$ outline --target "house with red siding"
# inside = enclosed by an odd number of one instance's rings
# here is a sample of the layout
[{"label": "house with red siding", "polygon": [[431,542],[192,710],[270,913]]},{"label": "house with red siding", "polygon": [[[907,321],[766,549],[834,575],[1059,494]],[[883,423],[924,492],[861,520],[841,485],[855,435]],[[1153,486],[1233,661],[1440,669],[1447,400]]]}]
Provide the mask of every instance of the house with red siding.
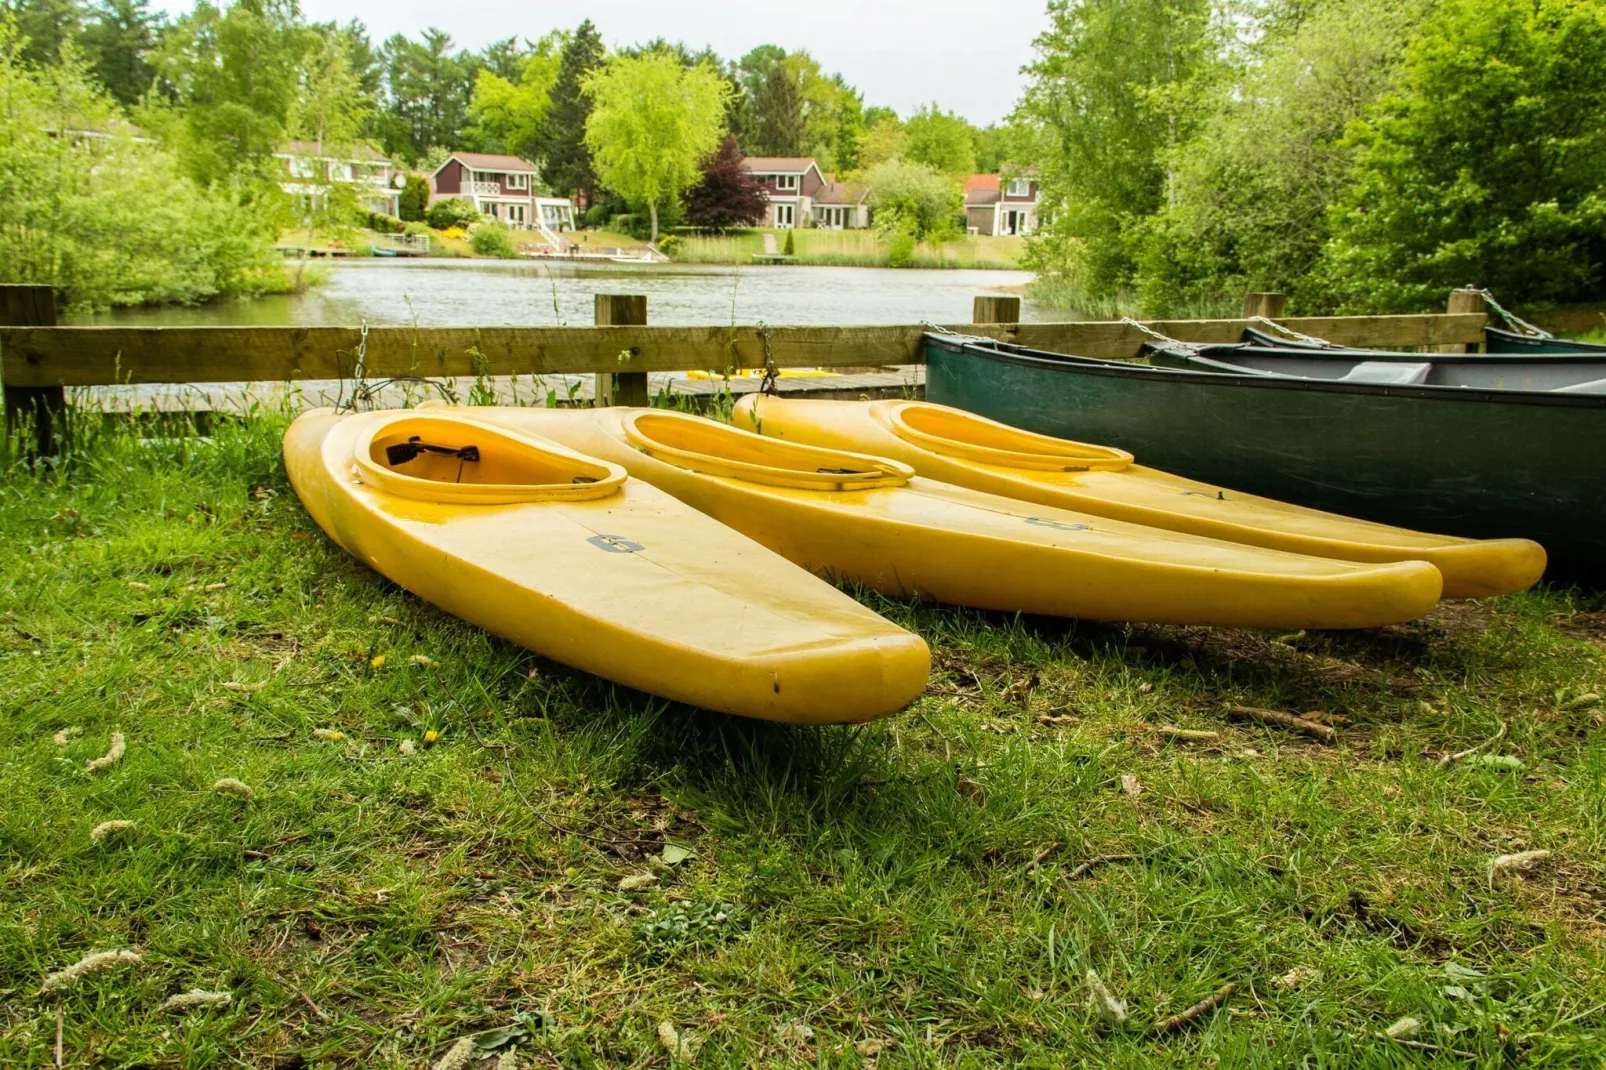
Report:
[{"label": "house with red siding", "polygon": [[770,200],[762,225],[782,230],[811,224],[815,198],[826,185],[826,181],[814,159],[809,157],[746,157],[741,164],[754,181],[764,188]]},{"label": "house with red siding", "polygon": [[1033,173],[1005,178],[999,174],[973,174],[964,184],[964,205],[968,232],[983,235],[1030,235],[1036,227],[1039,189]]},{"label": "house with red siding", "polygon": [[555,232],[573,229],[574,213],[572,202],[565,198],[542,197],[537,194],[538,171],[532,163],[515,156],[454,151],[430,177],[431,203],[448,198],[461,198],[471,203],[479,213],[516,228],[532,228]]}]

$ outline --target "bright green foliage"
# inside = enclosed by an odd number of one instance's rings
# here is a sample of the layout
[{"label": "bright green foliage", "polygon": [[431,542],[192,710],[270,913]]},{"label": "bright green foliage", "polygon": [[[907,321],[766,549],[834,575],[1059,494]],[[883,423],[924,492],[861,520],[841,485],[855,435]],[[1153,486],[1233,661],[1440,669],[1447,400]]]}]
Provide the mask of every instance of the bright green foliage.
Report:
[{"label": "bright green foliage", "polygon": [[431,227],[438,230],[443,230],[453,227],[468,227],[477,223],[483,218],[471,202],[462,198],[453,197],[439,200],[428,207],[425,217]]},{"label": "bright green foliage", "polygon": [[340,32],[319,35],[307,52],[298,79],[297,92],[286,117],[287,135],[300,142],[297,163],[311,171],[297,196],[297,223],[306,236],[301,268],[308,262],[315,229],[350,224],[356,207],[355,191],[339,170],[355,151],[357,134],[369,109],[352,66],[350,40]]},{"label": "bright green foliage", "polygon": [[474,120],[466,137],[480,151],[505,153],[529,158],[537,153],[550,101],[550,94],[559,73],[559,54],[565,44],[565,34],[556,31],[538,43],[535,49],[521,59],[517,80],[509,80],[487,67],[478,73],[469,110]]},{"label": "bright green foliage", "polygon": [[862,167],[871,168],[886,161],[904,158],[908,151],[909,139],[901,123],[895,115],[883,115],[870,127],[860,142],[860,159]]},{"label": "bright green foliage", "polygon": [[1346,309],[1390,311],[1430,307],[1455,285],[1482,284],[1511,302],[1597,301],[1606,296],[1606,4],[1596,0],[1445,0],[1407,51],[1402,83],[1351,136],[1360,153],[1353,186],[1335,210],[1326,266],[1335,302]]},{"label": "bright green foliage", "polygon": [[450,35],[428,28],[417,42],[398,34],[386,40],[381,50],[385,89],[385,108],[376,125],[386,151],[409,160],[423,160],[432,148],[461,149],[460,138],[469,121],[469,107],[481,60],[465,50],[455,50]]},{"label": "bright green foliage", "polygon": [[0,0],[0,21],[11,21],[22,39],[20,55],[22,61],[38,65],[46,65],[55,61],[63,43],[73,38],[82,27],[84,12],[78,0]]},{"label": "bright green foliage", "polygon": [[716,69],[706,63],[686,69],[672,55],[656,52],[637,57],[616,57],[586,79],[585,88],[594,105],[586,127],[586,140],[602,183],[632,203],[647,205],[651,218],[650,241],[658,240],[660,208],[667,202],[678,202],[681,194],[700,180],[700,162],[717,147],[723,134],[723,113],[730,87]]},{"label": "bright green foliage", "polygon": [[602,66],[607,52],[596,29],[587,19],[575,31],[561,50],[557,77],[549,92],[550,103],[541,128],[537,151],[542,167],[542,179],[558,194],[568,196],[579,194],[589,205],[594,202],[596,179],[590,152],[585,142],[585,128],[592,104],[584,91],[584,79]]},{"label": "bright green foliage", "polygon": [[1182,87],[1197,84],[1214,61],[1211,0],[1050,0],[1050,28],[1036,40],[1038,58],[1028,69],[1031,81],[1018,112],[1017,120],[1039,132],[1035,162],[1038,166],[1043,210],[1037,234],[1030,241],[1029,261],[1045,275],[1065,280],[1094,297],[1107,297],[1130,286],[1135,267],[1133,224],[1159,210],[1170,194],[1164,153],[1186,140],[1193,119]]},{"label": "bright green foliage", "polygon": [[[915,244],[920,241],[942,241],[961,232],[957,222],[963,211],[961,187],[957,181],[923,164],[902,160],[889,160],[867,171],[864,178],[870,189],[873,225],[879,234],[912,257]],[[896,262],[892,266],[907,266]]]},{"label": "bright green foliage", "polygon": [[222,294],[240,294],[283,285],[283,268],[273,261],[272,238],[258,217],[230,197],[199,188],[168,151],[135,136],[112,102],[92,80],[86,61],[68,46],[60,62],[43,68],[24,68],[15,39],[0,24],[0,282],[46,283],[64,291],[70,304],[78,308],[168,302],[192,302]]},{"label": "bright green foliage", "polygon": [[1204,97],[1205,114],[1194,137],[1169,155],[1175,173],[1175,199],[1146,224],[1136,287],[1142,309],[1155,313],[1238,304],[1244,290],[1285,292],[1297,309],[1323,305],[1310,277],[1328,236],[1328,209],[1345,192],[1357,152],[1344,133],[1396,81],[1401,57],[1427,5],[1426,0],[1325,0],[1267,40],[1239,79],[1225,79]]},{"label": "bright green foliage", "polygon": [[518,255],[511,239],[511,232],[507,226],[494,220],[484,220],[476,225],[470,235],[470,245],[478,256],[508,259]]},{"label": "bright green foliage", "polygon": [[910,161],[923,164],[944,174],[966,176],[976,171],[977,166],[971,125],[957,114],[942,111],[934,102],[918,109],[902,126],[907,139],[906,156]]},{"label": "bright green foliage", "polygon": [[140,116],[141,123],[163,131],[195,178],[208,183],[223,181],[264,164],[283,142],[289,113],[297,98],[304,58],[316,46],[318,35],[303,24],[293,0],[237,0],[223,12],[204,0],[166,32],[152,62],[165,83],[174,109],[170,116],[153,106]]},{"label": "bright green foliage", "polygon": [[409,174],[398,196],[398,206],[399,218],[407,222],[416,222],[424,220],[430,192],[428,179],[421,175]]}]

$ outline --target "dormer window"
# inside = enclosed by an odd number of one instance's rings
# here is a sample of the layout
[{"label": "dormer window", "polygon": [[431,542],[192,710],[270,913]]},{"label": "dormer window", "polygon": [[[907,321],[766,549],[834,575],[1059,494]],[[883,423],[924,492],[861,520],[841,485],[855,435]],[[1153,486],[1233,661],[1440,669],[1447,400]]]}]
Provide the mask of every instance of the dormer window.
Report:
[{"label": "dormer window", "polygon": [[799,176],[796,174],[778,174],[776,177],[776,189],[786,191],[794,191],[798,189],[798,184]]},{"label": "dormer window", "polygon": [[1006,195],[1010,197],[1022,198],[1029,196],[1030,190],[1030,182],[1026,179],[1013,179],[1008,183]]}]

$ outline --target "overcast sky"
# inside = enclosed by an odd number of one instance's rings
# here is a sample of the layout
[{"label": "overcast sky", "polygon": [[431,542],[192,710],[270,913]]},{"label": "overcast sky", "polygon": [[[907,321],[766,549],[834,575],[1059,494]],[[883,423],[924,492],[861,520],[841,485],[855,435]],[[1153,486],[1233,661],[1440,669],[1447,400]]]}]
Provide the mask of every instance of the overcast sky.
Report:
[{"label": "overcast sky", "polygon": [[[800,4],[766,4],[745,0],[698,0],[673,4],[654,0],[585,0],[570,4],[519,3],[495,0],[301,0],[307,17],[315,21],[360,19],[376,43],[399,31],[413,37],[429,25],[448,31],[460,45],[476,49],[507,36],[538,37],[559,26],[571,28],[589,16],[611,47],[664,37],[698,47],[708,44],[726,58],[737,58],[756,45],[772,42],[790,50],[807,49],[828,73],[839,72],[863,93],[866,103],[892,106],[904,117],[920,104],[933,100],[981,126],[1000,120],[1010,111],[1023,85],[1018,69],[1030,59],[1032,39],[1046,26],[1046,0],[808,0]],[[191,4],[169,0],[169,11],[187,11]]]}]

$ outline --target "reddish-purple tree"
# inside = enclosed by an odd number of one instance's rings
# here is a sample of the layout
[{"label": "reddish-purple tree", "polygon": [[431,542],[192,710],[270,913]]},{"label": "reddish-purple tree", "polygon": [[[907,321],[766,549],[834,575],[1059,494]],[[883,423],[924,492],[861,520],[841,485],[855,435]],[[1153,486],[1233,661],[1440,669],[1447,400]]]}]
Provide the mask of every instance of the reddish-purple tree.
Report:
[{"label": "reddish-purple tree", "polygon": [[756,183],[742,167],[743,155],[734,136],[728,135],[719,149],[704,162],[702,180],[687,194],[686,219],[693,226],[722,230],[734,227],[755,225],[765,217],[768,199],[763,187]]}]

